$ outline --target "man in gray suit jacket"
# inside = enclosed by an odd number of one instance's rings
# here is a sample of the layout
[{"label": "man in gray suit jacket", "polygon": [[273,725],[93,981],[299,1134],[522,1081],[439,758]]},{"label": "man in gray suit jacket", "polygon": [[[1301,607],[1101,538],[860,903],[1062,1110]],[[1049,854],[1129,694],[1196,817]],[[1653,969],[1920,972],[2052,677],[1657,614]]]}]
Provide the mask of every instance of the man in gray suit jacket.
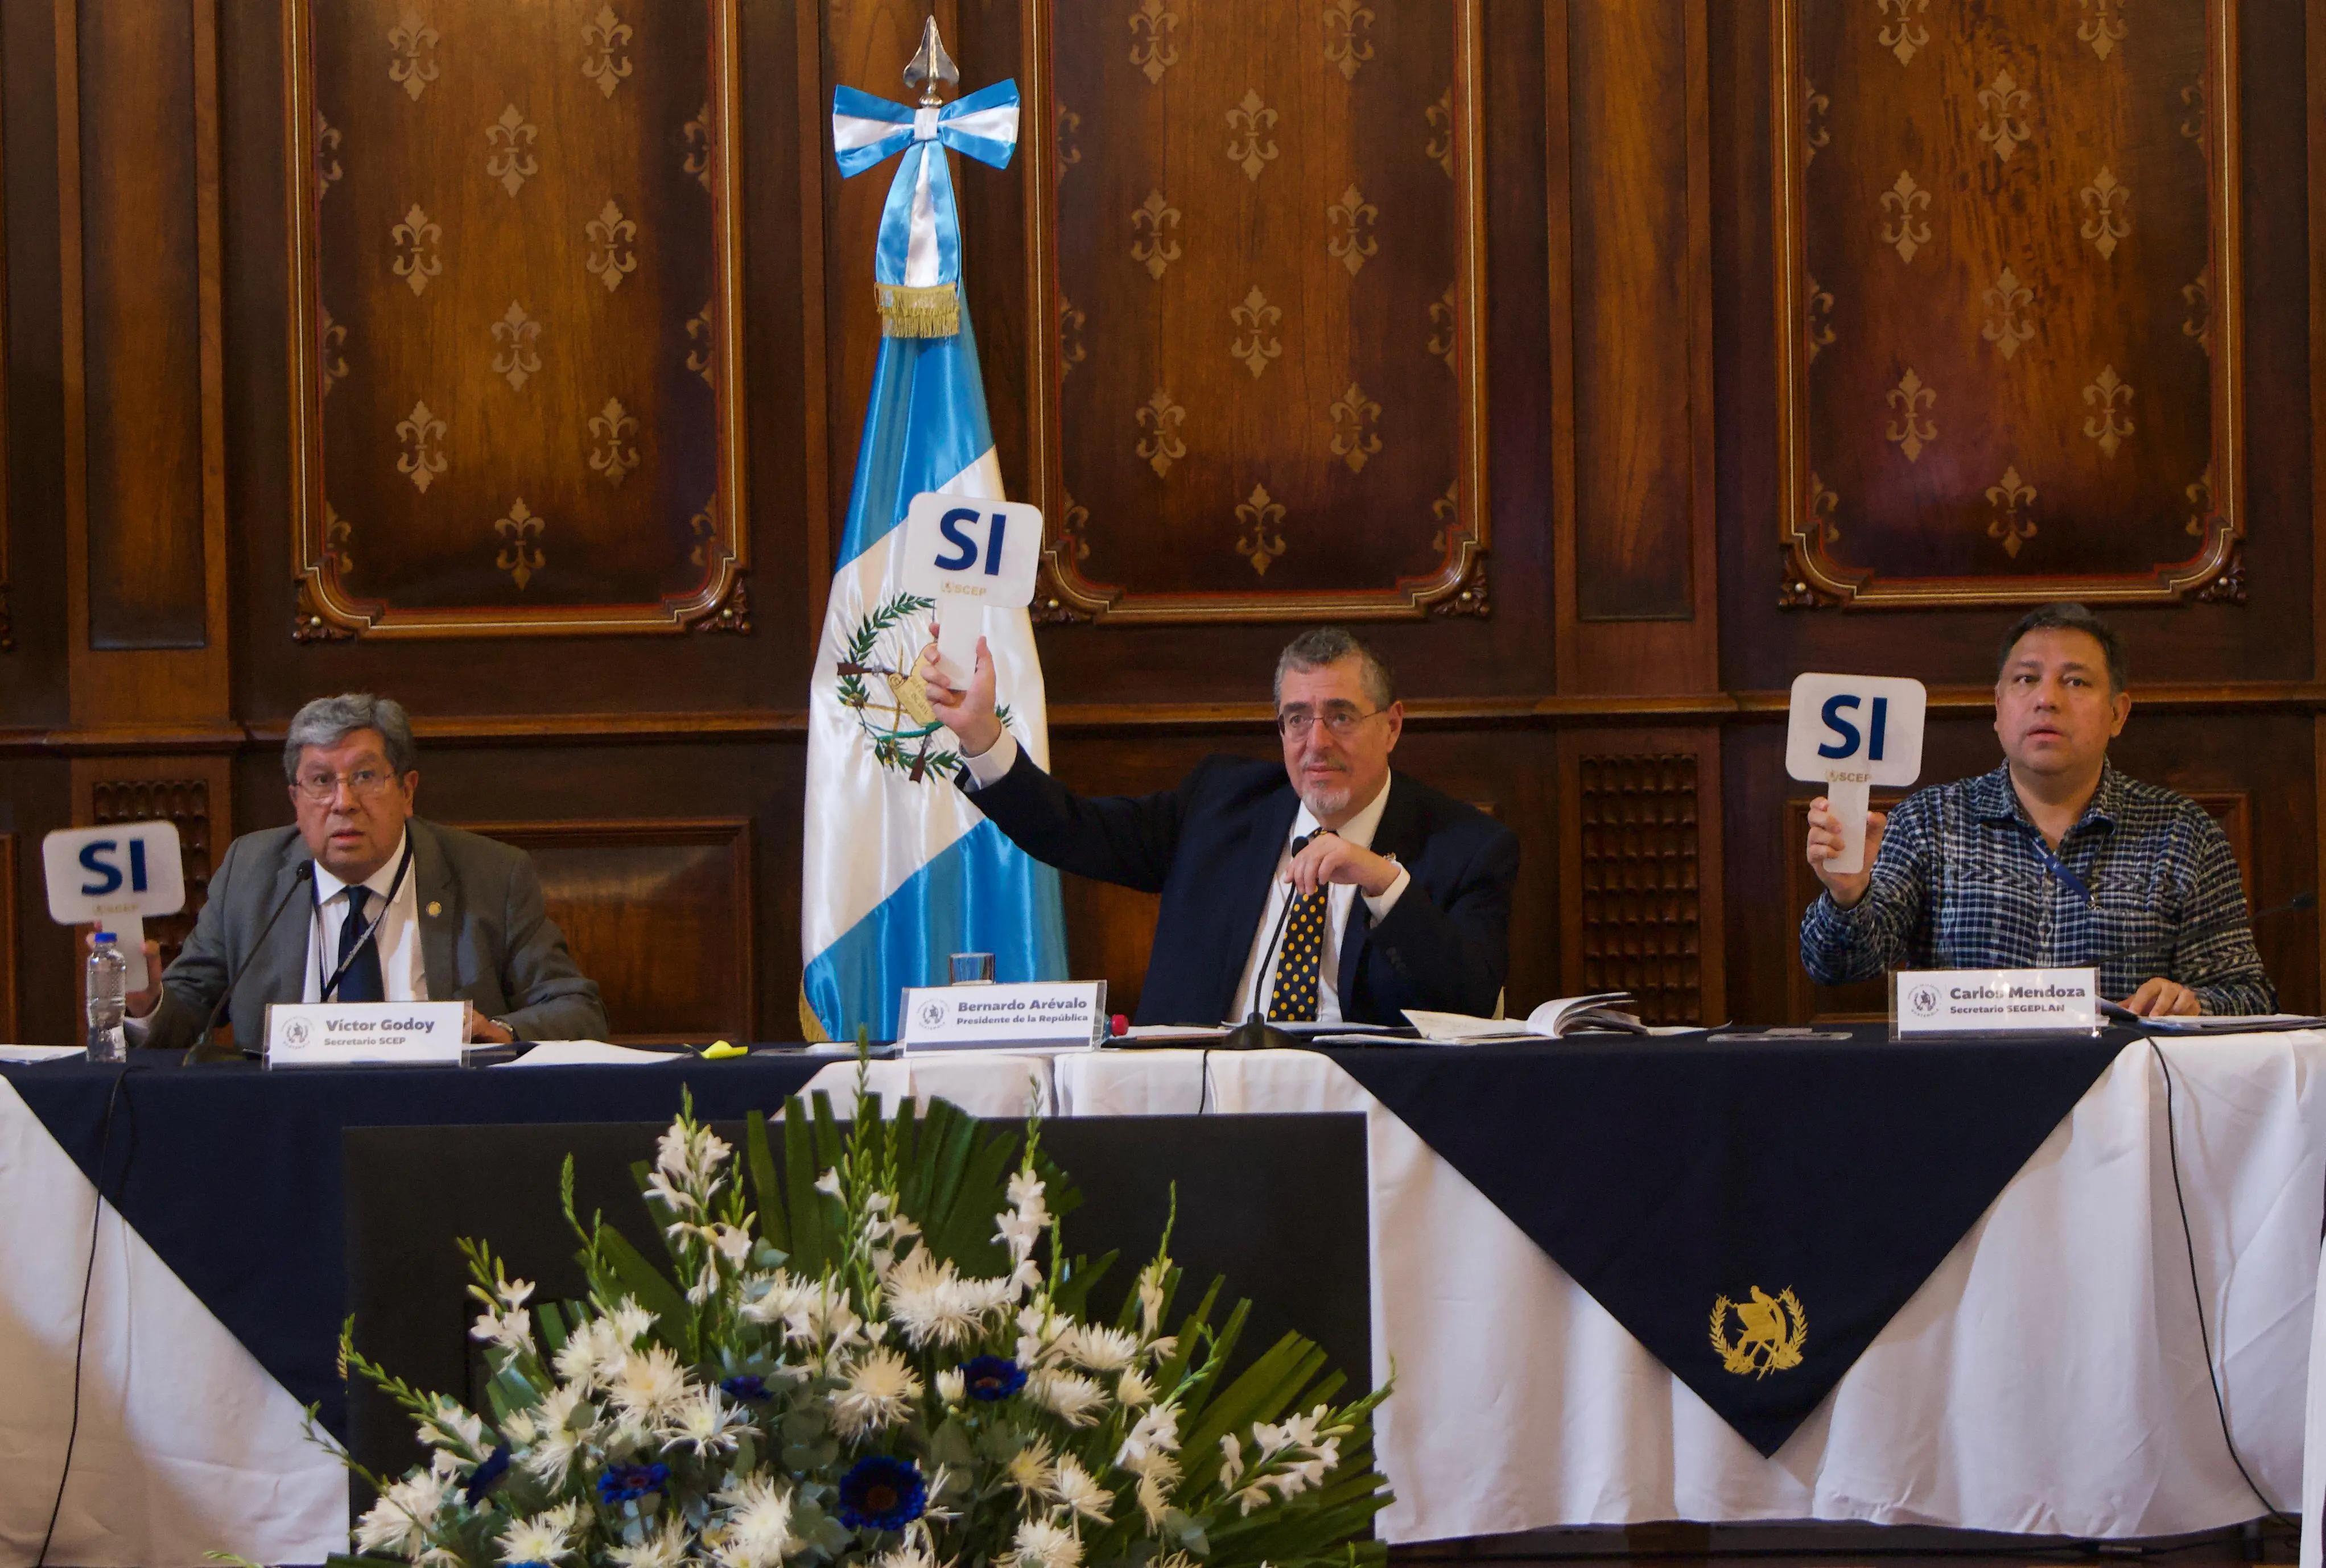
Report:
[{"label": "man in gray suit jacket", "polygon": [[284,763],[297,824],[247,835],[231,844],[217,868],[193,932],[158,984],[128,998],[131,1039],[166,1049],[196,1044],[222,996],[238,1042],[254,1047],[264,1036],[265,1006],[273,1002],[468,1000],[476,1007],[476,1041],[604,1038],[609,1030],[597,985],[577,971],[558,927],[545,916],[541,886],[529,857],[517,849],[415,817],[416,754],[405,710],[390,700],[351,694],[313,700],[298,712],[286,738]]}]

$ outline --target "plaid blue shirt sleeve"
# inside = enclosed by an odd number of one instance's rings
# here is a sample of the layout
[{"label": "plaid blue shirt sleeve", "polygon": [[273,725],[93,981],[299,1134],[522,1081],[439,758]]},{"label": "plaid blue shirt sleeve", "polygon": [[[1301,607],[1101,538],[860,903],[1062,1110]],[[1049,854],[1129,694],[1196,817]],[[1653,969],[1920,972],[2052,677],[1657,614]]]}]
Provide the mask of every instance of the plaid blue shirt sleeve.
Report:
[{"label": "plaid blue shirt sleeve", "polygon": [[2172,952],[2152,972],[2166,975],[2196,992],[2203,1013],[2217,1015],[2262,1014],[2275,1011],[2277,1001],[2251,932],[2242,879],[2228,837],[2210,815],[2191,806],[2195,877],[2183,926],[2191,937],[2174,942]]}]

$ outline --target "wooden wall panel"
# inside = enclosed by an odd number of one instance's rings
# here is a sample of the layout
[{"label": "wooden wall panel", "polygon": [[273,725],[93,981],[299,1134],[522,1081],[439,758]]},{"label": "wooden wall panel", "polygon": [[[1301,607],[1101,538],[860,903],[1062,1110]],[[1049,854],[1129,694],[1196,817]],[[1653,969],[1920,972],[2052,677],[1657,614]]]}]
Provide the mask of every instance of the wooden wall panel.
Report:
[{"label": "wooden wall panel", "polygon": [[1630,990],[1641,1003],[1642,1016],[1655,1024],[1717,1023],[1727,1017],[1720,813],[1721,756],[1718,732],[1649,729],[1625,732],[1576,730],[1560,735],[1558,748],[1562,782],[1559,867],[1572,880],[1561,911],[1561,977],[1573,991]]},{"label": "wooden wall panel", "polygon": [[16,833],[0,831],[0,1040],[19,1041],[18,981],[22,962],[18,933],[17,883],[18,849]]}]

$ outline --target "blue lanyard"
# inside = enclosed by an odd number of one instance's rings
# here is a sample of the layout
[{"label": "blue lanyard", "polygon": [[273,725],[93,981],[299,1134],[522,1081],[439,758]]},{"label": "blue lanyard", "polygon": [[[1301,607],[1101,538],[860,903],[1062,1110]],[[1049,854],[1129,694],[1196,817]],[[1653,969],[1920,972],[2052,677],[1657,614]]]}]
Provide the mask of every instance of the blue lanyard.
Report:
[{"label": "blue lanyard", "polygon": [[2030,828],[2030,832],[2035,848],[2052,874],[2066,886],[2086,905],[2097,907],[2097,900],[2084,881],[2059,858],[2045,840],[2040,830]]}]

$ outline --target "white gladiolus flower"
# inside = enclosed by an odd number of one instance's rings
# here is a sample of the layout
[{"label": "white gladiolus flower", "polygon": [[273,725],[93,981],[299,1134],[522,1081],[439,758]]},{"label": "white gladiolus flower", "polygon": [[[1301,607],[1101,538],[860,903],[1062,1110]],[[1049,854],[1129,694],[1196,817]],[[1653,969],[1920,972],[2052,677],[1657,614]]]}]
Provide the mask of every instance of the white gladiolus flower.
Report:
[{"label": "white gladiolus flower", "polygon": [[1223,1434],[1220,1442],[1223,1457],[1220,1470],[1219,1485],[1223,1491],[1232,1490],[1241,1479],[1244,1469],[1241,1441],[1233,1433]]},{"label": "white gladiolus flower", "polygon": [[357,1524],[356,1540],[360,1551],[372,1552],[385,1549],[410,1555],[424,1545],[427,1529],[450,1497],[451,1489],[442,1476],[421,1471],[389,1487]]},{"label": "white gladiolus flower", "polygon": [[457,1449],[468,1457],[481,1458],[491,1448],[483,1421],[449,1399],[439,1398],[432,1415],[417,1423],[421,1440],[439,1449]]},{"label": "white gladiolus flower", "polygon": [[904,1418],[923,1391],[923,1386],[905,1357],[891,1349],[880,1349],[863,1356],[847,1373],[846,1385],[832,1396],[833,1423],[842,1436],[851,1441]]},{"label": "white gladiolus flower", "polygon": [[644,1424],[673,1413],[690,1393],[685,1372],[673,1351],[666,1347],[657,1346],[628,1353],[607,1387],[610,1403],[626,1418]]},{"label": "white gladiolus flower", "polygon": [[515,1521],[498,1539],[501,1562],[507,1564],[550,1563],[574,1554],[570,1536],[578,1517],[579,1504],[570,1500],[531,1518]]},{"label": "white gladiolus flower", "polygon": [[721,1222],[712,1227],[713,1246],[730,1266],[740,1269],[749,1257],[753,1244],[749,1231],[744,1228]]},{"label": "white gladiolus flower", "polygon": [[1080,1568],[1084,1546],[1073,1527],[1044,1519],[1027,1519],[1019,1524],[1014,1541],[1014,1551],[1002,1560],[1021,1568]]},{"label": "white gladiolus flower", "polygon": [[1093,1424],[1108,1403],[1104,1387],[1094,1379],[1082,1374],[1045,1369],[1029,1372],[1025,1391],[1028,1397],[1053,1412],[1073,1427]]},{"label": "white gladiolus flower", "polygon": [[607,1550],[609,1558],[622,1568],[680,1568],[685,1559],[690,1543],[684,1520],[666,1517],[661,1530],[646,1537],[636,1545],[613,1545]]},{"label": "white gladiolus flower", "polygon": [[966,1397],[965,1376],[958,1367],[941,1371],[936,1378],[935,1386],[939,1397],[949,1406],[959,1406]]},{"label": "white gladiolus flower", "polygon": [[1113,1498],[1112,1494],[1092,1476],[1072,1454],[1061,1457],[1056,1468],[1055,1492],[1057,1501],[1072,1513],[1103,1525],[1109,1523]]},{"label": "white gladiolus flower", "polygon": [[737,1445],[740,1428],[749,1424],[746,1416],[723,1400],[717,1388],[697,1388],[679,1403],[656,1434],[673,1444],[689,1446],[698,1456],[733,1450]]},{"label": "white gladiolus flower", "polygon": [[470,1337],[478,1341],[496,1344],[513,1352],[531,1348],[533,1340],[529,1312],[518,1306],[499,1313],[489,1310],[479,1314],[470,1331]]},{"label": "white gladiolus flower", "polygon": [[1141,1344],[1136,1333],[1093,1323],[1071,1324],[1059,1341],[1066,1359],[1094,1372],[1113,1372],[1133,1366],[1139,1356]]},{"label": "white gladiolus flower", "polygon": [[1135,1471],[1150,1456],[1175,1454],[1179,1445],[1177,1406],[1167,1405],[1146,1409],[1126,1434],[1114,1461],[1120,1466]]},{"label": "white gladiolus flower", "polygon": [[1118,1380],[1116,1394],[1119,1403],[1126,1408],[1135,1409],[1150,1404],[1156,1396],[1152,1383],[1135,1367],[1124,1370]]},{"label": "white gladiolus flower", "polygon": [[1010,1457],[1005,1467],[1005,1480],[1026,1498],[1055,1499],[1055,1473],[1051,1463],[1052,1451],[1047,1438],[1037,1437],[1033,1442]]},{"label": "white gladiolus flower", "polygon": [[1164,1280],[1172,1263],[1168,1257],[1159,1254],[1141,1270],[1135,1288],[1139,1303],[1142,1338],[1154,1340],[1159,1328],[1164,1302]]},{"label": "white gladiolus flower", "polygon": [[675,1181],[699,1187],[707,1183],[731,1152],[731,1147],[707,1127],[697,1126],[690,1134],[682,1122],[675,1122],[658,1140],[656,1171]]},{"label": "white gladiolus flower", "polygon": [[712,1555],[725,1568],[776,1568],[787,1554],[804,1545],[793,1535],[794,1498],[790,1490],[779,1490],[772,1479],[755,1475],[738,1486],[716,1494],[716,1500],[730,1506],[721,1536]]},{"label": "white gladiolus flower", "polygon": [[814,1183],[815,1189],[835,1198],[842,1196],[841,1176],[835,1166],[828,1169]]},{"label": "white gladiolus flower", "polygon": [[534,1293],[535,1287],[533,1283],[523,1280],[509,1280],[505,1278],[497,1283],[495,1289],[506,1308],[514,1309],[523,1306]]},{"label": "white gladiolus flower", "polygon": [[946,1346],[959,1345],[983,1331],[991,1315],[1013,1299],[1009,1278],[991,1279],[962,1276],[952,1260],[938,1261],[925,1245],[913,1250],[887,1275],[883,1286],[890,1317],[916,1349],[933,1342]]}]

